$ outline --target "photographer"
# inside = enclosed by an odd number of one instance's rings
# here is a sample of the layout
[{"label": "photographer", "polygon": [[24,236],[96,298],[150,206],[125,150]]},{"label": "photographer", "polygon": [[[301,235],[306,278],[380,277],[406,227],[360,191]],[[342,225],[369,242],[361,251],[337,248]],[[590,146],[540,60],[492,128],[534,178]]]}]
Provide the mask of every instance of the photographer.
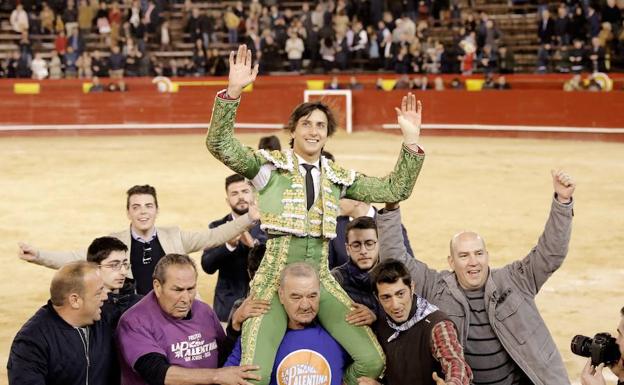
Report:
[{"label": "photographer", "polygon": [[[596,367],[592,366],[591,358],[589,358],[581,374],[581,385],[606,385],[606,381],[602,373],[605,366],[603,362]],[[621,318],[617,330],[617,334],[616,341],[619,347],[620,352],[624,357],[624,306],[620,312]],[[621,356],[617,362],[609,366],[611,370],[618,378],[618,385],[624,385],[624,358]]]}]

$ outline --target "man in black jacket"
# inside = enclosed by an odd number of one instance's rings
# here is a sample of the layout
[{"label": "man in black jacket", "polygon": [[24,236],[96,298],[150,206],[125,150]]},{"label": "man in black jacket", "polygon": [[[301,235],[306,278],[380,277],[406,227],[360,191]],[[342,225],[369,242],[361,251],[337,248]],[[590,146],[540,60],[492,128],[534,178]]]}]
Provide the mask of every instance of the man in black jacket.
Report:
[{"label": "man in black jacket", "polygon": [[[213,304],[213,308],[221,322],[227,322],[233,303],[238,299],[246,296],[250,278],[247,271],[247,257],[251,248],[266,241],[266,237],[259,224],[232,239],[225,244],[215,248],[205,250],[202,256],[201,262],[203,270],[210,275],[219,272]],[[238,217],[247,213],[250,204],[253,200],[253,188],[243,176],[234,174],[225,179],[226,201],[232,212],[221,219],[208,224],[210,228],[215,228]]]},{"label": "man in black jacket", "polygon": [[101,307],[106,295],[104,283],[97,265],[86,261],[68,263],[57,271],[52,280],[50,288],[50,299],[18,332],[12,344],[7,365],[9,385],[35,384],[60,385],[82,384],[99,385],[118,384],[120,378],[113,346],[112,329],[108,320],[102,317]]}]

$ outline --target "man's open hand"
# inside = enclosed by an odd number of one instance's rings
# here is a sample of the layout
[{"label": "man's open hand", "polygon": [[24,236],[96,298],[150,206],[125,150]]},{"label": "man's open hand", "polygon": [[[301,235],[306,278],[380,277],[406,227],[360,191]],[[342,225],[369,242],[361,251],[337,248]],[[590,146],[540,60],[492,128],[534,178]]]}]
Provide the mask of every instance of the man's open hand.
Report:
[{"label": "man's open hand", "polygon": [[227,93],[230,98],[238,98],[245,87],[255,81],[258,73],[258,64],[252,67],[252,51],[245,45],[240,45],[237,52],[231,51],[229,58],[229,73]]},{"label": "man's open hand", "polygon": [[247,319],[252,317],[256,317],[265,314],[269,311],[270,307],[270,301],[264,300],[254,299],[248,296],[242,303],[240,307],[233,313],[232,318],[232,328],[237,331],[241,330],[242,323]]},{"label": "man's open hand", "polygon": [[410,92],[409,95],[402,97],[401,108],[396,108],[398,123],[401,129],[404,139],[404,144],[409,145],[414,145],[418,144],[419,140],[422,116],[422,105],[420,101],[416,101],[415,95]]}]

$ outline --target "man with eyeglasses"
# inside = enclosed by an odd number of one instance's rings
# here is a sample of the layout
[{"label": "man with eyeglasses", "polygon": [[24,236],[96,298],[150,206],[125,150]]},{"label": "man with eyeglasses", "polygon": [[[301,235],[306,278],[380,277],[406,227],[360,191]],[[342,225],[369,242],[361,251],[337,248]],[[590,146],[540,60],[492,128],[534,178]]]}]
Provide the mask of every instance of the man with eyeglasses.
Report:
[{"label": "man with eyeglasses", "polygon": [[345,246],[349,260],[341,266],[335,268],[330,272],[354,302],[352,311],[347,315],[347,322],[356,325],[371,325],[375,320],[380,309],[372,290],[368,274],[371,269],[376,265],[379,259],[379,254],[377,230],[375,220],[368,216],[363,216],[354,219],[347,224]]},{"label": "man with eyeglasses", "polygon": [[130,265],[127,253],[128,249],[126,245],[118,239],[110,236],[96,238],[90,245],[87,251],[87,261],[97,264],[100,268],[100,274],[104,282],[104,287],[108,292],[108,296],[102,307],[102,313],[111,320],[111,324],[116,327],[119,317],[128,309],[140,300],[143,296],[136,294],[134,283],[126,279],[128,275]]},{"label": "man with eyeglasses", "polygon": [[[339,202],[340,215],[336,219],[336,237],[329,242],[328,259],[330,270],[342,265],[348,262],[350,258],[346,246],[346,228],[350,221],[360,217],[366,216],[375,219],[377,215],[377,211],[376,207],[369,203],[346,198],[342,198]],[[405,246],[408,252],[413,255],[405,227],[402,225],[403,238]]]},{"label": "man with eyeglasses", "polygon": [[[152,274],[158,261],[167,253],[178,253],[187,254],[209,248],[219,246],[242,233],[255,224],[260,215],[256,209],[248,210],[248,213],[218,227],[195,232],[181,230],[178,226],[166,227],[157,227],[155,223],[159,210],[155,187],[148,185],[135,185],[127,191],[127,216],[130,221],[130,227],[110,235],[123,242],[129,248],[130,268],[127,276],[135,280],[137,294],[146,295],[152,288]],[[85,251],[56,252],[39,250],[26,243],[19,243],[18,257],[26,261],[57,269],[64,264],[71,261],[85,259]]]}]

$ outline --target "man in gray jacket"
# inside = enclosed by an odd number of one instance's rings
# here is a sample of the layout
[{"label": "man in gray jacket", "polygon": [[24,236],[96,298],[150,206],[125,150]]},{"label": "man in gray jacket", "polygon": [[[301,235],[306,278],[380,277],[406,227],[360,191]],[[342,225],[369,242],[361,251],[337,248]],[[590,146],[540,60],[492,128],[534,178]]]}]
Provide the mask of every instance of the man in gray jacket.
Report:
[{"label": "man in gray jacket", "polygon": [[410,256],[405,250],[402,237],[400,211],[389,206],[377,216],[381,253],[401,260],[409,268],[416,287],[416,292],[443,310],[457,326],[460,340],[465,349],[465,357],[473,371],[475,384],[506,384],[569,385],[570,382],[560,355],[550,333],[535,304],[535,296],[551,274],[561,266],[567,254],[573,214],[572,197],[575,187],[573,179],[562,171],[552,171],[554,196],[549,217],[537,245],[523,258],[500,268],[490,268],[488,253],[483,238],[473,232],[460,232],[451,239],[448,261],[452,271],[436,271]]}]

